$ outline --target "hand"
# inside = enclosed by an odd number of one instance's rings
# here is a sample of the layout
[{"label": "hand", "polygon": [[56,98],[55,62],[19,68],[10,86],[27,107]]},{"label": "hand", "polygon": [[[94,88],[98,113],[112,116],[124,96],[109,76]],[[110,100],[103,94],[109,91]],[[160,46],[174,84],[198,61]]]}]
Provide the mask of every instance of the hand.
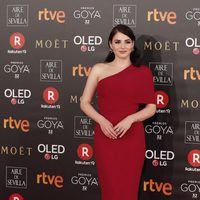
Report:
[{"label": "hand", "polygon": [[113,124],[109,121],[107,119],[103,118],[100,123],[99,122],[102,131],[107,137],[113,139],[117,139],[117,135],[113,128]]},{"label": "hand", "polygon": [[116,125],[115,124],[114,131],[118,134],[116,135],[120,138],[124,136],[124,135],[131,126],[133,122],[133,119],[129,116],[128,116],[122,120]]}]

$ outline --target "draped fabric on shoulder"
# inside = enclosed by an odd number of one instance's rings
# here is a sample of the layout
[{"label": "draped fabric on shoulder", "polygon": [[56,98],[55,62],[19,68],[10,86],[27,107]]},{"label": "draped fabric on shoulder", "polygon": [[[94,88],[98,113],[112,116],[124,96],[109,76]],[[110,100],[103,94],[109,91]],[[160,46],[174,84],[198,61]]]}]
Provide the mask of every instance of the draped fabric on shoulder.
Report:
[{"label": "draped fabric on shoulder", "polygon": [[[123,137],[114,140],[109,138],[104,135],[98,123],[95,127],[94,148],[99,181],[102,193],[102,200],[138,200],[138,195],[137,197],[141,173],[145,156],[145,140],[143,122],[138,122],[133,124]],[[138,111],[140,103],[141,104],[155,103],[155,97],[151,70],[144,66],[139,67],[129,66],[118,73],[105,78],[99,81],[97,88],[99,112],[115,126],[119,122],[126,117]]]},{"label": "draped fabric on shoulder", "polygon": [[154,89],[153,78],[152,73],[150,69],[144,66],[141,66],[141,75],[137,77],[137,80],[140,76],[140,80],[138,80],[138,86],[137,94],[135,98],[136,98],[136,102],[139,103],[144,104],[148,104],[153,103],[151,104],[156,104],[156,99]]}]

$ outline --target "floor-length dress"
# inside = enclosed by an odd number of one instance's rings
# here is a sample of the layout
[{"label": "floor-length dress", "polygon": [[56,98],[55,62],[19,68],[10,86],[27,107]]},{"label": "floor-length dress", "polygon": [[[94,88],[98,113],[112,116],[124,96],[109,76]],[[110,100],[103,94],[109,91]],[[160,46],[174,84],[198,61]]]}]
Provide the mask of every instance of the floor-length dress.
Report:
[{"label": "floor-length dress", "polygon": [[[122,138],[115,139],[111,139],[105,136],[101,130],[100,125],[96,123],[94,141],[94,146],[99,182],[101,188],[102,200],[138,200],[138,190],[145,154],[145,138],[143,124],[142,122],[133,123],[131,127]],[[125,117],[134,113],[138,110],[140,104],[155,103],[155,95],[151,70],[145,66],[138,67],[131,65],[117,73],[104,78],[98,82],[97,91],[99,112],[105,117],[114,125],[115,125]]]}]

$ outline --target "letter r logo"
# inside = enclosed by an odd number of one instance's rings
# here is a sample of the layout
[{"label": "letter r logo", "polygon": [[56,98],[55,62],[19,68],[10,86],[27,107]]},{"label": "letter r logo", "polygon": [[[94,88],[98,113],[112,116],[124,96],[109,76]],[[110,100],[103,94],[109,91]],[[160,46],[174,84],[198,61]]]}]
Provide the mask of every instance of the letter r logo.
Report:
[{"label": "letter r logo", "polygon": [[58,92],[55,88],[51,87],[49,87],[45,89],[43,93],[43,98],[46,103],[50,104],[54,104],[58,101],[59,97],[59,93]]}]

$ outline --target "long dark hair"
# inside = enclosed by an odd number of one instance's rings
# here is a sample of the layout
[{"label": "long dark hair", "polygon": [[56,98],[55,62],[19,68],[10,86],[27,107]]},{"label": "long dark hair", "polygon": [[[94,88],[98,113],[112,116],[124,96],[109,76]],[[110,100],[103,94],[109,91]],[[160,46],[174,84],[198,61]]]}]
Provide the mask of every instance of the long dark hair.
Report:
[{"label": "long dark hair", "polygon": [[[119,33],[118,32],[122,33],[126,35],[133,41],[134,41],[134,48],[130,55],[130,59],[133,65],[138,66],[140,66],[140,60],[141,58],[140,53],[138,49],[135,44],[135,40],[136,40],[135,36],[131,28],[125,25],[120,24],[116,26],[112,29],[108,39],[108,43],[109,49],[110,47],[109,43],[113,41],[112,40],[115,34]],[[115,58],[115,56],[113,52],[111,51],[109,51],[109,53],[106,58],[105,61],[106,62],[110,62],[114,60]]]}]

